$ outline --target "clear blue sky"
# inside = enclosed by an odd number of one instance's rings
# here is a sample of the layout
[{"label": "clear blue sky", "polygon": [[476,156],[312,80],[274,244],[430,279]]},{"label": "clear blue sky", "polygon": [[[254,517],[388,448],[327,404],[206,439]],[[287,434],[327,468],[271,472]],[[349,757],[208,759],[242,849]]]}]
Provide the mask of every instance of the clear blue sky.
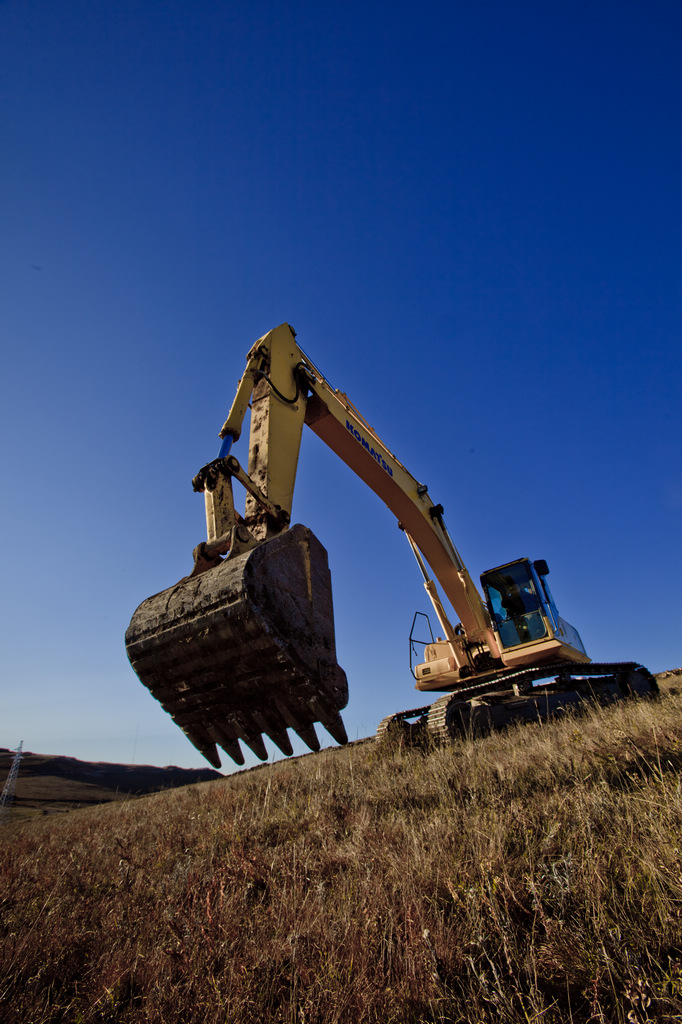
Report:
[{"label": "clear blue sky", "polygon": [[[192,492],[191,477],[218,452],[218,435],[252,341],[284,320],[293,324],[303,347],[439,502],[472,575],[516,557],[546,558],[559,609],[580,631],[593,660],[638,660],[656,671],[681,664],[682,498],[682,131],[682,6],[675,0],[375,2],[164,2],[160,0],[8,0],[0,4],[2,384],[2,537],[0,745],[94,759],[194,766],[205,763],[134,676],[125,658],[124,630],[139,601],[185,576],[205,528],[202,498]],[[429,610],[415,562],[391,515],[314,436],[305,437],[293,518],[312,527],[329,552],[334,587],[339,660],[349,676],[351,700],[344,717],[351,737],[369,735],[386,713],[415,705],[406,642],[414,610]]]}]

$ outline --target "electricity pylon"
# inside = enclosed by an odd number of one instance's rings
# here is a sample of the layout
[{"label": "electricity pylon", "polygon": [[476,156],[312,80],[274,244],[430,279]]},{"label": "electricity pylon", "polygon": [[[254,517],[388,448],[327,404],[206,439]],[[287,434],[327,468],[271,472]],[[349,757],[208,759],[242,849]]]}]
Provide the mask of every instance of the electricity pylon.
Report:
[{"label": "electricity pylon", "polygon": [[21,741],[18,748],[16,748],[15,755],[0,798],[0,824],[4,821],[9,812],[13,800],[20,763],[22,755],[23,741]]}]

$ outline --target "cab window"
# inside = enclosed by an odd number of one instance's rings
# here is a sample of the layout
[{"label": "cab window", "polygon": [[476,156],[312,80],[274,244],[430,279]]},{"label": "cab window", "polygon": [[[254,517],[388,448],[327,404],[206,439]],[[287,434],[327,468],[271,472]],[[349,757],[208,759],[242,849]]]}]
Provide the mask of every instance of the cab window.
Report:
[{"label": "cab window", "polygon": [[484,574],[482,581],[487,598],[490,614],[494,621],[503,647],[507,648],[543,638],[547,635],[547,627],[541,612],[541,604],[527,561],[522,561]]}]

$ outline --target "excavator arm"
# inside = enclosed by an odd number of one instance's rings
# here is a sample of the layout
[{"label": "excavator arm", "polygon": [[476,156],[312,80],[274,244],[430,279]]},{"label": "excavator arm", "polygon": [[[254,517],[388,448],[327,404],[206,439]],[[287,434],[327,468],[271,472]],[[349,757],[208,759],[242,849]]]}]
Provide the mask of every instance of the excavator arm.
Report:
[{"label": "excavator arm", "polygon": [[[250,397],[252,408],[248,476],[288,518],[291,511],[302,429],[304,423],[382,499],[423,555],[458,616],[471,644],[484,644],[495,657],[499,653],[487,610],[443,522],[443,507],[432,502],[425,485],[420,484],[386,446],[344,393],[334,389],[298,346],[292,328],[285,323],[258,340],[252,349],[230,413],[219,436],[238,440]],[[246,521],[259,541],[280,530],[283,524],[252,495],[247,501]]]}]

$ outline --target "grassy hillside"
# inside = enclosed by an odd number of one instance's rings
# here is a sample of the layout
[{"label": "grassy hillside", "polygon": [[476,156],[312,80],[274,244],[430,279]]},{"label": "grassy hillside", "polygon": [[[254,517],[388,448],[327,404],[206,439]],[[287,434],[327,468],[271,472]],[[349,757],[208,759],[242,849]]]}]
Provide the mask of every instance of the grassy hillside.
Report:
[{"label": "grassy hillside", "polygon": [[660,700],[632,703],[428,752],[363,744],[140,799],[87,809],[4,830],[0,847],[0,1007],[3,1021],[48,1022],[286,1022],[296,1024],[376,1022],[635,1022],[682,1021],[682,696],[670,687]]}]

